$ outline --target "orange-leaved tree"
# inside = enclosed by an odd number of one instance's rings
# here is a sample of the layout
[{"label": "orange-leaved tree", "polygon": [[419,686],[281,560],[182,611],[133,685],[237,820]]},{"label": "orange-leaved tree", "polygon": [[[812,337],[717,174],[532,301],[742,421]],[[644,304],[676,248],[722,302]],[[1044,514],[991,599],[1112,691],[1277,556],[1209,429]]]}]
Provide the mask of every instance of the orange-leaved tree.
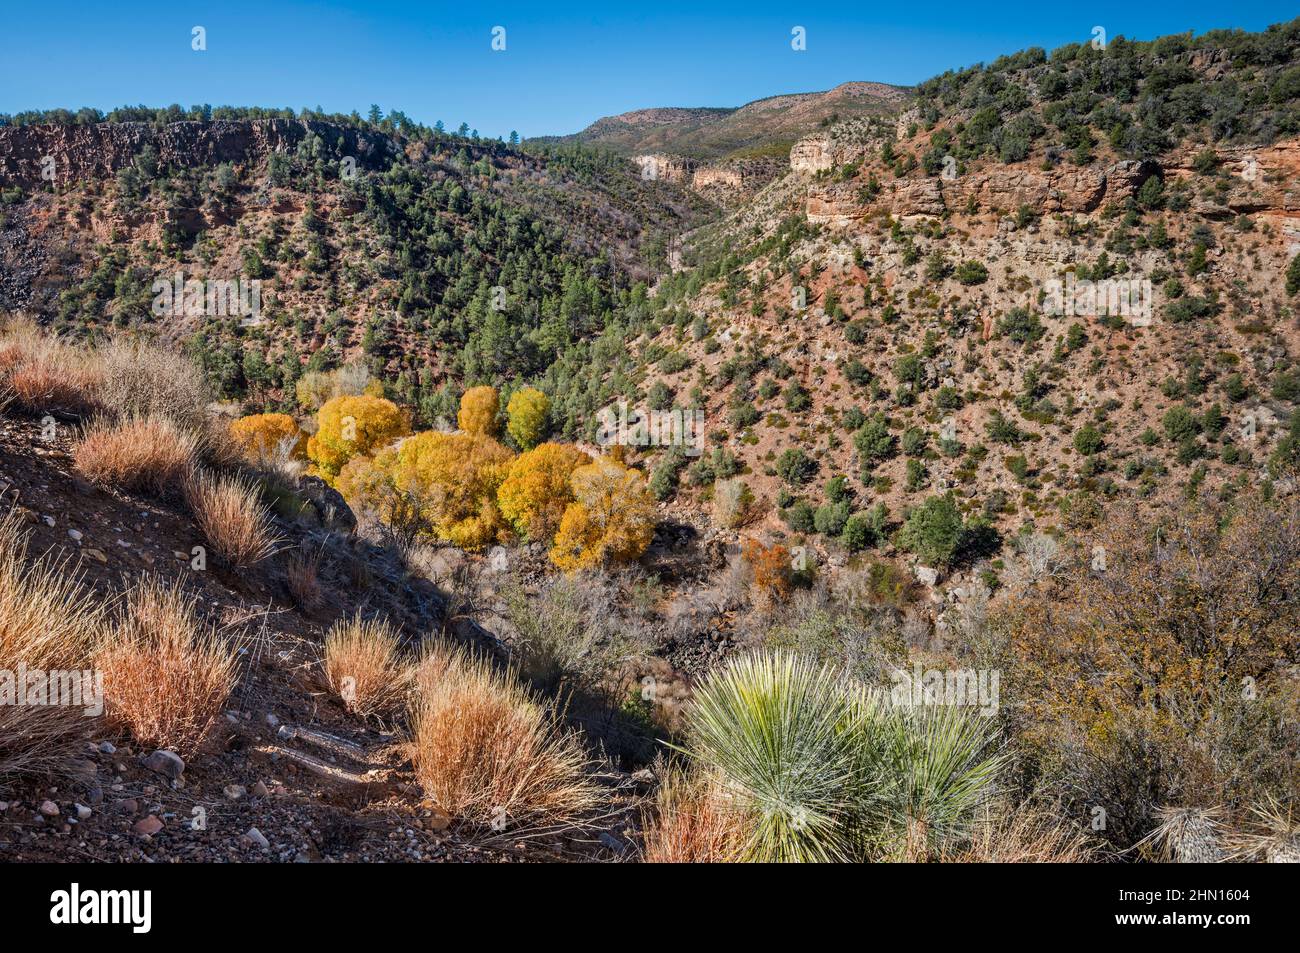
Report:
[{"label": "orange-leaved tree", "polygon": [[520,455],[508,467],[497,495],[500,510],[519,535],[533,541],[550,541],[557,531],[566,509],[574,500],[570,477],[578,467],[591,463],[591,457],[573,445],[548,442]]},{"label": "orange-leaved tree", "polygon": [[428,432],[415,435],[403,443],[396,453],[392,468],[393,481],[397,490],[408,493],[418,501],[426,520],[440,538],[464,549],[476,550],[496,541],[508,530],[496,503],[496,491],[512,458],[509,450],[491,438],[480,434]]},{"label": "orange-leaved tree", "polygon": [[643,475],[607,457],[601,457],[589,464],[575,469],[570,480],[575,501],[566,508],[551,553],[551,560],[563,570],[570,571],[635,560],[645,551],[653,537],[656,523],[654,503]]},{"label": "orange-leaved tree", "polygon": [[544,393],[534,388],[526,387],[512,393],[507,405],[507,431],[521,449],[528,450],[536,446],[545,433],[550,402]]},{"label": "orange-leaved tree", "polygon": [[327,481],[333,482],[341,469],[353,456],[370,454],[409,432],[409,427],[405,416],[394,403],[385,399],[362,394],[336,397],[326,402],[318,412],[318,432],[308,441],[307,454]]},{"label": "orange-leaved tree", "polygon": [[469,388],[462,396],[458,413],[458,427],[467,433],[495,437],[499,431],[498,415],[499,411],[499,396],[497,390],[489,385]]},{"label": "orange-leaved tree", "polygon": [[792,588],[792,561],[790,551],[783,545],[777,544],[769,547],[754,539],[750,539],[745,542],[742,551],[744,559],[753,572],[755,587],[766,596],[774,600],[783,600],[789,596]]}]

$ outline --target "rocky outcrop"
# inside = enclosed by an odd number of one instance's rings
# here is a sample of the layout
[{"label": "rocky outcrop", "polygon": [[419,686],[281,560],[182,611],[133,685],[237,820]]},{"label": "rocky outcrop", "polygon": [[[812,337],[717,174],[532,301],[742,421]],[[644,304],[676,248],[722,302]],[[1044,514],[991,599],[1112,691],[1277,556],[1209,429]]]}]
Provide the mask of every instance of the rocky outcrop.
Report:
[{"label": "rocky outcrop", "polygon": [[835,124],[829,130],[806,136],[796,142],[790,151],[790,167],[792,171],[813,174],[860,161],[877,149],[883,141],[893,137],[890,128],[870,119],[859,118]]},{"label": "rocky outcrop", "polygon": [[258,161],[273,153],[290,151],[311,134],[319,136],[326,150],[337,157],[352,156],[360,168],[382,168],[399,147],[387,136],[315,120],[265,119],[173,123],[161,126],[139,122],[78,125],[0,126],[0,184],[33,188],[49,181],[59,185],[112,174],[129,164],[147,146],[153,146],[161,168]]},{"label": "rocky outcrop", "polygon": [[1092,212],[1108,201],[1122,201],[1133,195],[1150,176],[1161,174],[1156,162],[1124,160],[1107,167],[1039,169],[1026,166],[992,166],[948,180],[937,177],[920,176],[902,180],[882,192],[871,204],[861,205],[855,183],[833,184],[810,190],[806,208],[810,223],[842,225],[884,210],[897,217],[938,216],[949,210],[964,208],[973,198],[981,208],[1012,211],[1026,204],[1040,214]]},{"label": "rocky outcrop", "polygon": [[702,166],[696,169],[692,177],[691,186],[694,191],[720,204],[729,205],[751,197],[780,174],[783,164],[776,158],[734,160],[724,163]]},{"label": "rocky outcrop", "polygon": [[790,155],[790,167],[792,171],[814,173],[832,168],[834,164],[831,139],[828,134],[818,134],[800,139],[792,148]]},{"label": "rocky outcrop", "polygon": [[659,153],[633,156],[633,161],[639,166],[643,180],[664,181],[679,185],[689,185],[696,166],[695,161],[682,156]]}]

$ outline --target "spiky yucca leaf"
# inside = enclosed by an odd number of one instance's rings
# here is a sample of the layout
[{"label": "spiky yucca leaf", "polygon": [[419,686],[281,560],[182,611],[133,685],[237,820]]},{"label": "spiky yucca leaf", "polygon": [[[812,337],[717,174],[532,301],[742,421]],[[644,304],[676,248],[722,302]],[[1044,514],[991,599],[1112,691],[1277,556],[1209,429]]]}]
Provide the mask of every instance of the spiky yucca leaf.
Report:
[{"label": "spiky yucca leaf", "polygon": [[1157,810],[1156,815],[1160,822],[1159,826],[1133,847],[1138,848],[1151,844],[1157,849],[1162,860],[1177,863],[1217,863],[1225,859],[1220,842],[1222,830],[1221,821],[1225,813],[1221,807],[1206,808],[1165,806]]},{"label": "spiky yucca leaf", "polygon": [[855,824],[864,798],[859,725],[866,711],[830,668],[785,652],[743,655],[709,676],[695,695],[688,726],[689,754],[721,776],[753,822],[743,851],[747,859],[763,862],[822,862],[852,859]]},{"label": "spiky yucca leaf", "polygon": [[968,837],[977,811],[993,790],[995,778],[1007,759],[996,748],[998,730],[993,720],[951,705],[898,706],[881,704],[873,708],[874,717],[868,722],[870,747],[877,782],[873,787],[868,811],[875,822],[869,825],[881,850],[906,859],[920,859],[948,849]]}]

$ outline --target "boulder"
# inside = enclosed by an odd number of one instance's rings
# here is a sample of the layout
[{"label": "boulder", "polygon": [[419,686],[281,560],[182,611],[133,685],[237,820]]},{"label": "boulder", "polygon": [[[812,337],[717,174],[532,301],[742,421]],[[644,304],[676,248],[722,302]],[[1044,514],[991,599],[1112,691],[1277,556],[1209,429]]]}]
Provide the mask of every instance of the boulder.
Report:
[{"label": "boulder", "polygon": [[320,478],[312,476],[301,476],[298,482],[297,491],[305,503],[304,512],[299,514],[299,519],[310,524],[318,525],[347,534],[355,530],[357,523],[355,516],[341,494]]}]

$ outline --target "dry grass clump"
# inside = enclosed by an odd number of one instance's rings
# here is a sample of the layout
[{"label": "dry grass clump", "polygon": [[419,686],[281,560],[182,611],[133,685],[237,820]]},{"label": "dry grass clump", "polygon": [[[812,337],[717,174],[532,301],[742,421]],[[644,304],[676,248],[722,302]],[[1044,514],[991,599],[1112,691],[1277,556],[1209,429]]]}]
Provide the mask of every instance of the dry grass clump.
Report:
[{"label": "dry grass clump", "polygon": [[140,341],[122,341],[109,344],[96,350],[92,356],[98,370],[97,396],[100,404],[109,412],[120,418],[165,417],[184,429],[197,434],[203,433],[208,417],[207,406],[212,396],[202,370],[193,361],[181,354],[156,344]]},{"label": "dry grass clump", "polygon": [[76,468],[92,482],[125,490],[162,496],[180,489],[194,464],[195,441],[192,435],[165,417],[151,416],[114,422],[101,418],[90,425],[72,450]]},{"label": "dry grass clump", "polygon": [[310,610],[319,604],[321,597],[321,588],[319,578],[319,553],[313,554],[298,552],[289,558],[286,572],[289,591],[300,608]]},{"label": "dry grass clump", "polygon": [[54,413],[89,414],[98,407],[97,394],[100,377],[99,367],[85,351],[44,333],[35,322],[24,317],[9,320],[0,334],[0,374],[17,405],[27,412],[38,414]]},{"label": "dry grass clump", "polygon": [[409,670],[400,657],[398,632],[385,621],[363,619],[359,615],[338,622],[328,631],[323,648],[323,666],[329,685],[343,700],[349,710],[364,716],[390,714],[397,709],[403,697],[409,677]]},{"label": "dry grass clump", "polygon": [[988,807],[973,826],[970,838],[957,849],[944,851],[937,859],[946,862],[969,863],[1084,863],[1094,860],[1094,851],[1083,832],[1064,823],[1057,814],[1030,804],[1014,805],[1001,801]]},{"label": "dry grass clump", "polygon": [[[29,671],[87,670],[90,653],[101,634],[102,608],[65,563],[42,557],[29,562],[19,517],[12,511],[0,518],[0,672],[6,673],[0,693],[22,691],[23,686],[16,683],[20,663]],[[0,704],[0,778],[20,773],[58,769],[88,741],[93,720],[86,715],[89,699],[85,706]]]},{"label": "dry grass clump", "polygon": [[1259,861],[1271,863],[1300,863],[1300,820],[1294,804],[1285,804],[1271,795],[1261,804],[1252,806],[1246,829],[1229,833],[1224,842],[1229,849],[1225,859]]},{"label": "dry grass clump", "polygon": [[741,813],[722,793],[717,785],[674,766],[657,770],[659,778],[654,815],[645,822],[643,860],[649,863],[733,863],[742,859],[747,831]]},{"label": "dry grass clump", "polygon": [[460,650],[439,646],[429,651],[416,670],[411,712],[411,753],[416,776],[427,797],[446,814],[500,831],[516,831],[522,826],[546,826],[573,822],[599,804],[598,790],[587,772],[589,760],[577,736],[563,727],[512,675],[497,673],[487,661]]},{"label": "dry grass clump", "polygon": [[257,563],[273,553],[279,540],[273,531],[271,513],[261,502],[257,484],[252,480],[239,475],[223,476],[199,471],[193,474],[185,486],[186,497],[196,522],[215,552],[234,568],[241,569]]},{"label": "dry grass clump", "polygon": [[95,657],[96,666],[103,672],[107,717],[111,723],[127,729],[141,744],[172,749],[187,758],[197,751],[224,708],[237,680],[237,658],[233,649],[214,630],[198,621],[195,598],[183,592],[180,585],[149,575],[127,594],[124,617]]}]

